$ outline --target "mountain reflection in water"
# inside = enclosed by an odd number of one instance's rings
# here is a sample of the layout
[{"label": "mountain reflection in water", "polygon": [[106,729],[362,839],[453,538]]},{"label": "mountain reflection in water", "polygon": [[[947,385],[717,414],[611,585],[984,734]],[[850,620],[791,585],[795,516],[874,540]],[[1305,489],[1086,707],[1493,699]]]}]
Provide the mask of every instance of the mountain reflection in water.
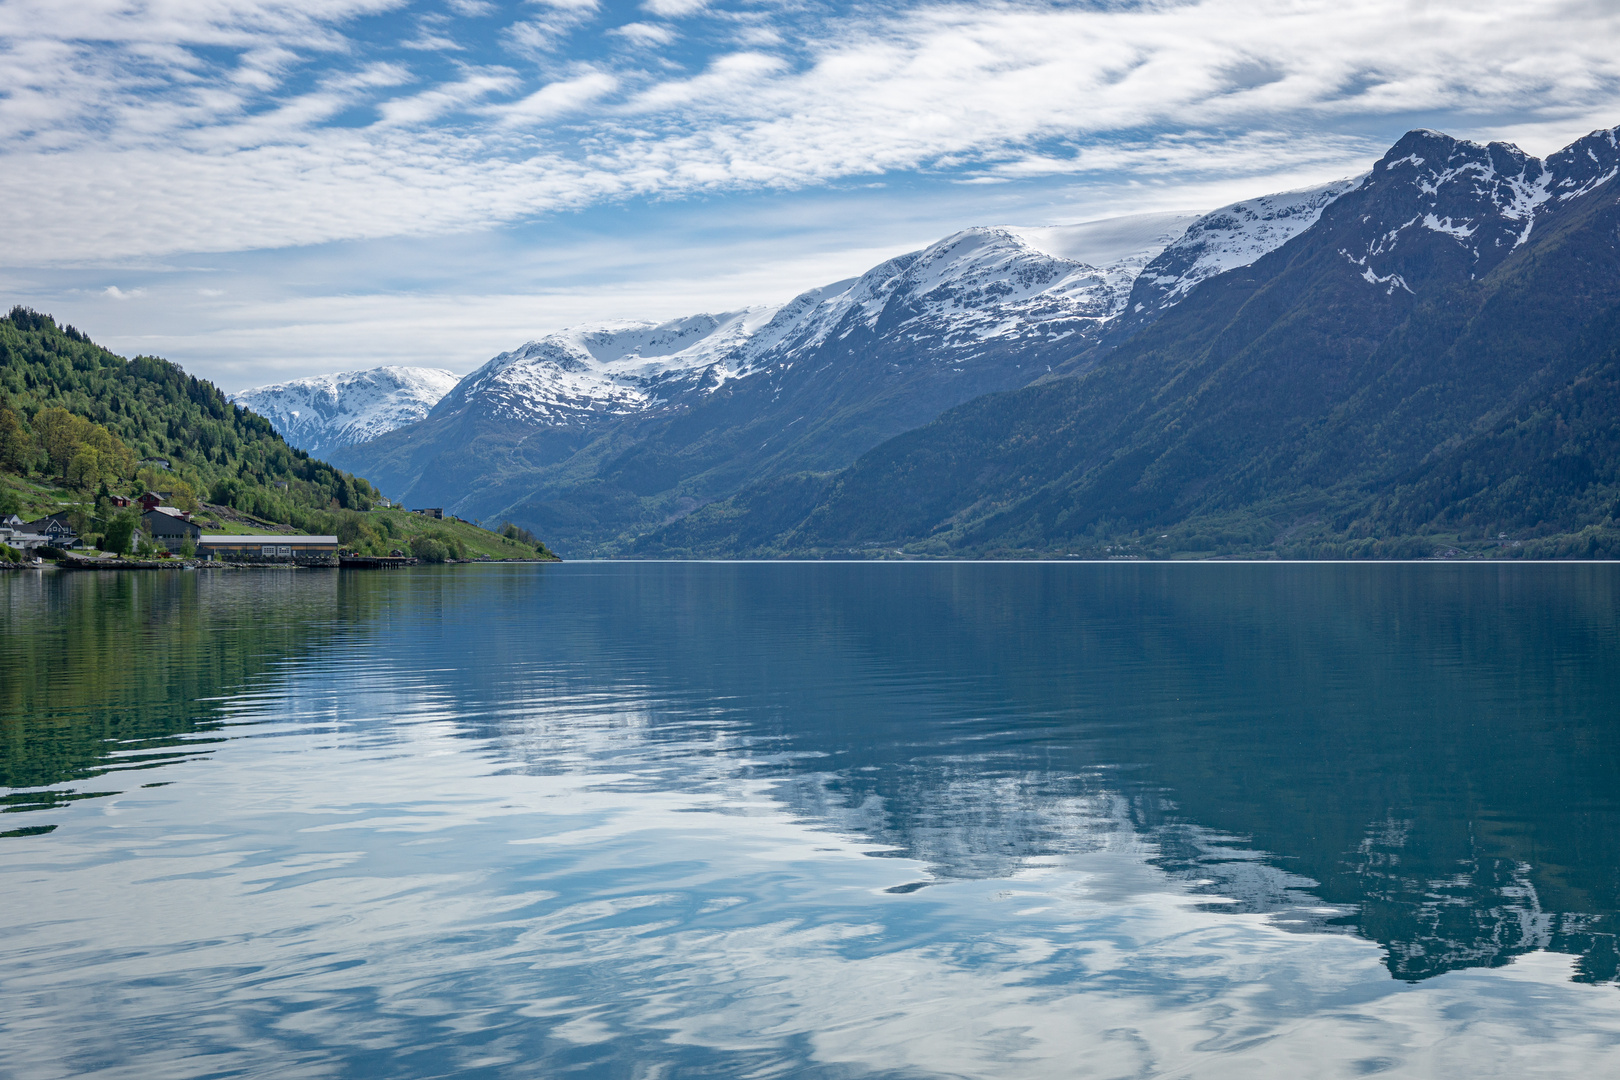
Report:
[{"label": "mountain reflection in water", "polygon": [[[0,841],[0,872],[40,901],[113,880],[135,834],[156,847],[189,816],[219,839],[207,858],[282,868],[248,890],[397,888],[398,920],[505,928],[485,975],[512,961],[576,974],[545,991],[572,1000],[609,971],[655,963],[635,950],[703,931],[727,935],[727,950],[657,960],[670,991],[648,1006],[674,1045],[731,1046],[711,1017],[767,1008],[741,988],[814,977],[813,956],[842,956],[875,983],[848,989],[878,1013],[911,1008],[877,990],[910,947],[941,950],[1020,984],[1074,992],[1156,968],[1144,952],[1104,977],[1099,956],[1140,947],[1108,936],[1133,919],[1297,932],[1300,948],[1363,938],[1380,946],[1389,974],[1410,984],[1535,953],[1570,955],[1573,981],[1613,984],[1620,905],[1620,569],[1604,566],[1364,565],[575,564],[378,574],[164,575],[130,585],[69,575],[0,579],[12,613],[0,667],[8,706],[0,763],[17,835]],[[675,1054],[628,1043],[619,986],[586,1010],[550,1020],[542,1059],[609,1075],[642,1075],[628,1063]],[[0,958],[0,993],[44,994],[53,932],[35,928]],[[788,1056],[666,1057],[678,1073],[808,1070],[826,1049]],[[374,1036],[387,1068],[325,1062],[344,1075],[426,1075],[458,1058],[443,1046],[406,1068],[404,1034]],[[800,974],[751,972],[739,957],[800,939]],[[778,876],[728,866],[727,846],[787,845]],[[444,813],[457,851],[387,843]],[[425,860],[445,860],[447,909],[418,909]],[[852,1074],[931,1072],[934,1065],[842,1056]],[[146,745],[163,751],[139,773],[108,771]],[[42,1010],[12,1021],[9,1037],[50,1031]],[[1372,1048],[1346,1065],[1350,1073],[1395,1067]],[[1177,963],[1230,965],[1254,943]],[[264,896],[271,930],[303,925]],[[1155,1072],[1144,1051],[1120,1049],[1120,1067]],[[206,760],[188,760],[188,744],[225,740]],[[1242,1051],[1239,1034],[1206,1035],[1211,1047]],[[222,916],[211,941],[251,933]],[[615,1057],[560,1050],[619,1043]],[[1595,1054],[1613,1053],[1614,1035],[1593,1032]],[[906,1015],[919,1039],[940,1019]],[[126,777],[169,784],[161,800]],[[109,611],[125,613],[127,633],[106,630]],[[760,1014],[749,1031],[794,1026]],[[248,943],[230,964],[260,965]]]}]

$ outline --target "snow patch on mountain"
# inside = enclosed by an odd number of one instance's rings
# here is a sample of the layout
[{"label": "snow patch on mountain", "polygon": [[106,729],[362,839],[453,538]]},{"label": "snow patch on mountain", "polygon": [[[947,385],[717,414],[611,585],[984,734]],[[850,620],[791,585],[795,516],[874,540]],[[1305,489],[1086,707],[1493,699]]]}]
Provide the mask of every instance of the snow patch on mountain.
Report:
[{"label": "snow patch on mountain", "polygon": [[1355,177],[1318,186],[1279,193],[1233,203],[1197,219],[1140,274],[1133,289],[1130,304],[1133,313],[1155,312],[1175,305],[1202,282],[1221,273],[1251,264],[1314,225],[1329,204],[1360,185],[1365,178]]},{"label": "snow patch on mountain", "polygon": [[400,426],[422,419],[460,380],[454,373],[438,369],[392,366],[311,377],[244,390],[234,395],[231,400],[267,418],[289,444],[316,455],[373,439]]}]

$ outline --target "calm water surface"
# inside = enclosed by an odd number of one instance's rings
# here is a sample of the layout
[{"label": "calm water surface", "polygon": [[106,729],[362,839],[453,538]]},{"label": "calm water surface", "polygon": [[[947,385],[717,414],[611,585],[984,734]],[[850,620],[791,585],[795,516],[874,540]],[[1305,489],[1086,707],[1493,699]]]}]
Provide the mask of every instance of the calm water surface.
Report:
[{"label": "calm water surface", "polygon": [[1596,1076],[1620,1071],[1620,568],[1601,566],[580,564],[363,573],[6,574],[0,590],[0,1077],[915,1077]]}]

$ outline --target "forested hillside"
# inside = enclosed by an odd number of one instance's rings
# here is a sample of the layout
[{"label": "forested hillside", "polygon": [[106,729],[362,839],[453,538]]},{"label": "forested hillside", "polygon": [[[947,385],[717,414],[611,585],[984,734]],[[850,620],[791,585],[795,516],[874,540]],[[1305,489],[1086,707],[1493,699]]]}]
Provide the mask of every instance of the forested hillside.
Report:
[{"label": "forested hillside", "polygon": [[[41,485],[58,486],[91,497],[99,491],[145,486],[173,492],[178,506],[202,498],[270,521],[303,526],[313,515],[337,508],[368,510],[376,494],[367,483],[287,445],[264,418],[231,404],[218,388],[161,359],[142,355],[128,361],[98,346],[72,326],[58,326],[50,316],[19,307],[0,321],[0,471],[12,475],[10,500],[25,499]],[[17,485],[32,476],[38,483]]]}]

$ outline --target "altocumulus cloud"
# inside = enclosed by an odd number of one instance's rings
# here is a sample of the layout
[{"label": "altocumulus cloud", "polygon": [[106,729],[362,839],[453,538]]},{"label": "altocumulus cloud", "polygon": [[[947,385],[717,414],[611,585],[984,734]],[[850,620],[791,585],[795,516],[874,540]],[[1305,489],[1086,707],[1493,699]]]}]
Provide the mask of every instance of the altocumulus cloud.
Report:
[{"label": "altocumulus cloud", "polygon": [[1598,0],[1167,0],[1083,3],[769,5],[747,0],[649,0],[635,5],[576,0],[503,4],[482,0],[0,0],[0,196],[11,209],[10,244],[33,259],[65,261],[265,248],[478,229],[617,200],[797,188],[904,173],[971,182],[1105,174],[1112,183],[1328,169],[1377,151],[1392,118],[1439,115],[1470,131],[1572,131],[1620,121],[1620,7]]}]

